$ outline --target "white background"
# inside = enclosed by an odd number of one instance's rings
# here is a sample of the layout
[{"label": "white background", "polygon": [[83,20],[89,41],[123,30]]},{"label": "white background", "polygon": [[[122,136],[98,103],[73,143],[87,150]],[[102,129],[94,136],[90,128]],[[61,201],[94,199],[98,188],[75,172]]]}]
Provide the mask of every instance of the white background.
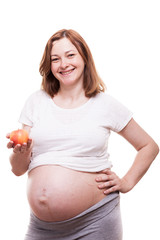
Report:
[{"label": "white background", "polygon": [[[26,185],[27,175],[16,177],[11,173],[8,159],[10,152],[6,147],[7,141],[5,137],[6,133],[19,128],[18,119],[22,107],[27,97],[40,87],[41,79],[38,69],[45,45],[51,35],[61,28],[70,28],[79,32],[87,42],[92,52],[99,74],[106,84],[109,93],[115,97],[133,111],[135,120],[159,143],[160,139],[159,89],[160,71],[160,6],[158,0],[136,0],[132,1],[116,0],[78,0],[51,0],[39,1],[30,0],[26,1],[22,0],[6,1],[0,2],[0,58],[1,76],[0,99],[0,159],[1,163],[0,174],[0,202],[1,234],[4,240],[14,239],[22,240],[26,231],[29,219],[29,209],[26,196]],[[160,187],[160,165],[158,156],[145,176],[135,188],[127,194],[121,196],[121,205],[124,233],[124,240],[160,240],[159,218],[160,214]],[[119,176],[123,176],[133,161],[136,151],[123,139],[113,132],[110,140],[109,149],[114,168]]]}]

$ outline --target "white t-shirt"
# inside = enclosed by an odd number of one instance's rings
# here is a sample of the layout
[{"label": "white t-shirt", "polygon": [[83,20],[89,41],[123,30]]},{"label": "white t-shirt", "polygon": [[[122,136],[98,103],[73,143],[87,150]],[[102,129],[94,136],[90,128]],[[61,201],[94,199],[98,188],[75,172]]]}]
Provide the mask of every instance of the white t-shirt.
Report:
[{"label": "white t-shirt", "polygon": [[132,118],[132,113],[123,105],[109,95],[102,92],[91,98],[86,103],[79,107],[71,109],[65,109],[56,105],[51,97],[43,90],[39,90],[31,95],[26,102],[24,107],[21,113],[19,121],[24,124],[31,126],[30,136],[33,140],[33,151],[30,165],[29,166],[29,171],[38,166],[52,164],[59,165],[76,170],[90,172],[95,172],[100,171],[106,168],[111,168],[113,164],[109,161],[108,146],[108,141],[111,130],[117,132],[122,130]]}]

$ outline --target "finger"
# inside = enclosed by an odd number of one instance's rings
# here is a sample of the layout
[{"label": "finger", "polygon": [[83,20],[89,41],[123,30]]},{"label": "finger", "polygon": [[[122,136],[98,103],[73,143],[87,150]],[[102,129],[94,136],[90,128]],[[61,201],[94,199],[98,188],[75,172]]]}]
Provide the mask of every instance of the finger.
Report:
[{"label": "finger", "polygon": [[105,175],[107,174],[103,175],[105,174],[98,176],[97,175],[96,180],[98,182],[100,182],[112,180],[116,177],[112,174],[113,175]]},{"label": "finger", "polygon": [[6,135],[6,139],[7,137],[9,140],[10,136],[10,133],[7,133]]},{"label": "finger", "polygon": [[22,153],[24,153],[26,151],[27,147],[27,143],[23,143],[21,146],[20,151]]},{"label": "finger", "polygon": [[113,181],[109,181],[99,184],[98,187],[100,189],[111,187],[116,186],[117,185],[117,181],[115,180],[111,180]]},{"label": "finger", "polygon": [[103,194],[107,195],[113,192],[119,191],[118,190],[118,186],[114,186],[110,188],[109,188],[103,192],[105,193]]},{"label": "finger", "polygon": [[18,144],[13,148],[13,152],[16,153],[20,152],[21,150],[21,146],[22,145]]},{"label": "finger", "polygon": [[29,149],[31,147],[32,143],[32,139],[29,138],[27,142],[27,148]]},{"label": "finger", "polygon": [[9,148],[9,149],[14,147],[14,144],[11,140],[9,143],[8,141],[7,148]]},{"label": "finger", "polygon": [[109,175],[113,174],[113,173],[110,169],[106,169],[101,172]]}]

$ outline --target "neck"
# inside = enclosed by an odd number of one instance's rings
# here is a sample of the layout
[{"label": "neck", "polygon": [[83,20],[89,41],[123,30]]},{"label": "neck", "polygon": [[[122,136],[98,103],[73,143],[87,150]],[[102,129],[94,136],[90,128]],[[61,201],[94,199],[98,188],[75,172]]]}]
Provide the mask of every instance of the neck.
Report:
[{"label": "neck", "polygon": [[57,94],[54,98],[54,102],[59,106],[63,108],[73,108],[78,107],[85,103],[89,99],[85,96],[85,92],[83,88],[74,87],[72,86],[72,87],[68,88],[70,87],[64,88],[60,87],[60,88]]},{"label": "neck", "polygon": [[80,86],[79,86],[75,85],[77,86],[65,87],[60,87],[59,91],[57,95],[58,95],[62,98],[66,99],[75,100],[79,99],[83,97],[85,97],[85,93],[84,89]]}]

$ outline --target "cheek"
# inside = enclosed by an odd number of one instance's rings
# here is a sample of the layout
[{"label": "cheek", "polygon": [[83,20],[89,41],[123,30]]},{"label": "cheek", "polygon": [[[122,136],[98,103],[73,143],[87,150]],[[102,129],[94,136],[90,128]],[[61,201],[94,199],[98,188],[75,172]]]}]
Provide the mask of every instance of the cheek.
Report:
[{"label": "cheek", "polygon": [[80,60],[82,61],[79,61],[79,67],[83,72],[85,64],[84,61]]},{"label": "cheek", "polygon": [[51,71],[53,74],[54,76],[56,74],[57,68],[56,66],[51,64]]},{"label": "cheek", "polygon": [[80,64],[82,65],[79,65],[79,68],[80,72],[84,72],[84,64]]},{"label": "cheek", "polygon": [[84,69],[84,63],[81,61],[72,61],[72,66],[76,67],[77,68],[81,71]]}]

